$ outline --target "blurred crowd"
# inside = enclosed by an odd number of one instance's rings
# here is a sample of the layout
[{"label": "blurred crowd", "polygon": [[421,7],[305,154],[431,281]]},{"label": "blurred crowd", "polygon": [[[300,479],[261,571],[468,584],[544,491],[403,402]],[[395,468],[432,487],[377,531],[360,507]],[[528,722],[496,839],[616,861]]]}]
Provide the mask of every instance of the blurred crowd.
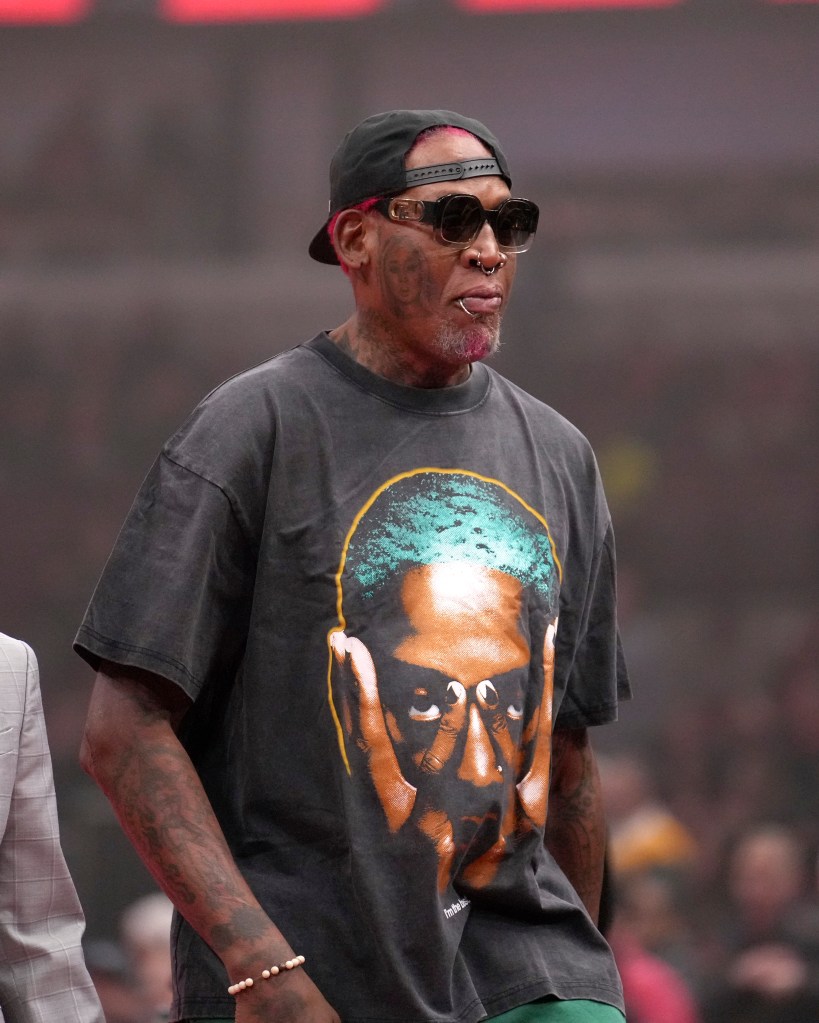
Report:
[{"label": "blurred crowd", "polygon": [[670,716],[660,723],[651,745],[624,747],[601,756],[601,773],[610,829],[611,935],[623,976],[630,1023],[814,1023],[819,1017],[819,732],[819,622],[817,618],[765,690],[713,694],[711,700],[693,704],[685,717]]}]

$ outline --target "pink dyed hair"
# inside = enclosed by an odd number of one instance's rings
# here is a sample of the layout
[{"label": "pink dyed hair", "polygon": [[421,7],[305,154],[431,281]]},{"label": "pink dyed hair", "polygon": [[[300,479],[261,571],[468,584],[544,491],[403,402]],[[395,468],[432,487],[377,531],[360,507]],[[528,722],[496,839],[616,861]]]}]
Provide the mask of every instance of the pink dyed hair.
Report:
[{"label": "pink dyed hair", "polygon": [[[421,131],[406,155],[412,153],[417,146],[428,139],[440,135],[453,135],[475,137],[468,131],[459,127],[448,125],[435,125]],[[326,229],[340,265],[345,274],[349,274],[349,268],[340,258],[336,249],[334,238],[334,230],[339,216],[345,210],[339,210],[329,221]],[[365,212],[371,209],[382,197],[372,197],[346,209],[353,209]]]},{"label": "pink dyed hair", "polygon": [[472,134],[465,129],[459,127],[448,125],[435,125],[423,130],[416,138],[408,153],[412,153],[417,146],[428,139],[440,135],[455,135],[476,138]]}]

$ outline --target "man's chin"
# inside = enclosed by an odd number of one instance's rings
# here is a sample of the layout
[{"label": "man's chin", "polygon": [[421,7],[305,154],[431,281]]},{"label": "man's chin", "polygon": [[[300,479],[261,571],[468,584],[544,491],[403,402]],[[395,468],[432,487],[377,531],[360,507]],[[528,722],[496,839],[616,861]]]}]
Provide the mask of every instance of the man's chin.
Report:
[{"label": "man's chin", "polygon": [[493,316],[478,320],[471,324],[461,327],[446,325],[439,331],[437,338],[437,347],[442,357],[454,363],[464,364],[483,360],[494,354],[500,346],[500,326],[498,318]]},{"label": "man's chin", "polygon": [[500,338],[497,329],[493,331],[488,329],[483,331],[474,329],[470,332],[469,357],[470,362],[480,361],[494,355],[500,347]]}]

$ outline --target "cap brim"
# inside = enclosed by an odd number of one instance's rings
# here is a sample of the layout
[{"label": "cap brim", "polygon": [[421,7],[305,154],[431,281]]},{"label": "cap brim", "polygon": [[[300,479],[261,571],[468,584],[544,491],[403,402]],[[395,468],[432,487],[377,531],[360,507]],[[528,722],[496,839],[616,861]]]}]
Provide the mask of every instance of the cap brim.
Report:
[{"label": "cap brim", "polygon": [[330,265],[339,265],[339,262],[329,237],[327,230],[328,220],[316,234],[309,245],[308,251],[310,256],[317,261]]}]

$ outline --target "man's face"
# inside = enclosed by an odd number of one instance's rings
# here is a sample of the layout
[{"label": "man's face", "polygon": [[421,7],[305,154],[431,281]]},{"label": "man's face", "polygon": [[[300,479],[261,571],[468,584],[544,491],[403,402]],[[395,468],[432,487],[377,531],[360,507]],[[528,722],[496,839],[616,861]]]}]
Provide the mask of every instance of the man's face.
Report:
[{"label": "man's face", "polygon": [[387,726],[405,776],[420,788],[428,784],[432,802],[436,779],[446,780],[449,805],[439,807],[452,823],[456,845],[463,850],[471,842],[473,855],[482,852],[482,843],[474,834],[481,820],[488,824],[487,841],[496,831],[503,784],[512,782],[517,772],[516,758],[523,725],[523,702],[531,656],[529,644],[521,629],[521,582],[503,572],[471,564],[419,566],[406,574],[400,592],[406,619],[378,675],[386,681],[381,693]]},{"label": "man's face", "polygon": [[[516,265],[516,255],[504,253],[505,266],[489,277],[472,263],[480,251],[482,260],[492,267],[498,260],[497,243],[491,228],[486,223],[472,245],[462,250],[434,240],[432,226],[416,222],[396,223],[374,212],[369,215],[377,237],[372,278],[360,297],[360,304],[396,344],[428,364],[458,366],[487,357],[498,348],[500,321],[511,291]],[[407,169],[490,156],[488,149],[475,137],[461,133],[441,132],[419,143],[407,158]],[[432,201],[452,192],[475,194],[486,209],[492,209],[511,196],[508,188],[500,176],[490,176],[428,184],[409,189],[401,195]],[[407,277],[411,272],[412,288]]]}]

